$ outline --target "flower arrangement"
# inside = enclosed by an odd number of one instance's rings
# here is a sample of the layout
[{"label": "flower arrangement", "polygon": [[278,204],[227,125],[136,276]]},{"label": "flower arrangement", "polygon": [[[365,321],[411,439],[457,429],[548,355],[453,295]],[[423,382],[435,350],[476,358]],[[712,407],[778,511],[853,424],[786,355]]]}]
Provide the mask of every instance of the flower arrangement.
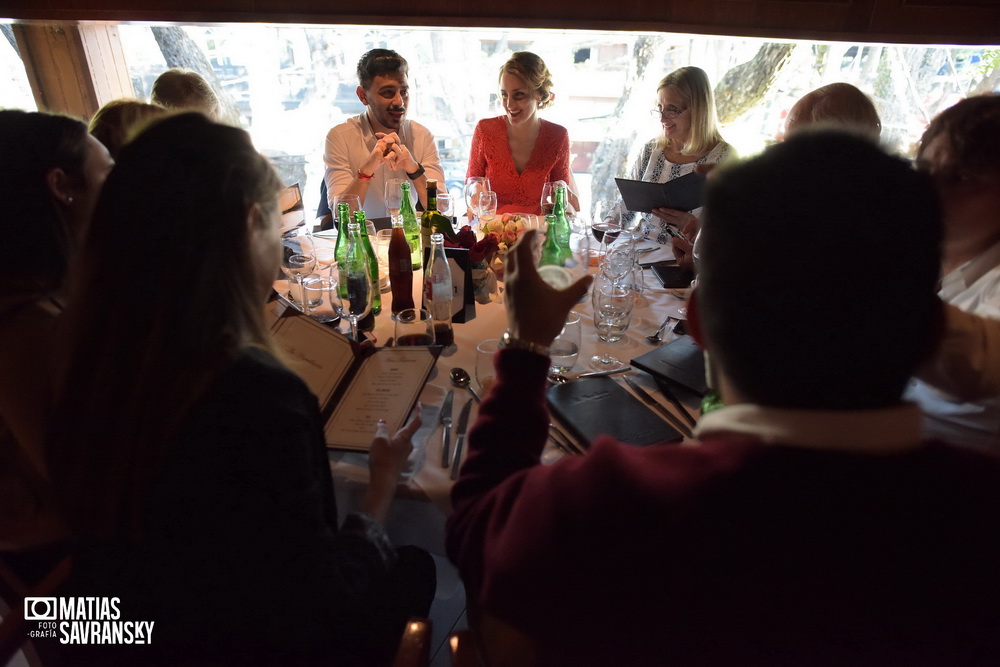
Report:
[{"label": "flower arrangement", "polygon": [[475,264],[486,262],[487,266],[494,264],[494,260],[499,260],[501,264],[504,257],[526,228],[524,217],[518,214],[510,213],[505,213],[488,220],[484,220],[482,224],[483,239],[477,240],[475,232],[466,224],[458,233],[457,247],[463,247],[470,250],[470,260]]}]

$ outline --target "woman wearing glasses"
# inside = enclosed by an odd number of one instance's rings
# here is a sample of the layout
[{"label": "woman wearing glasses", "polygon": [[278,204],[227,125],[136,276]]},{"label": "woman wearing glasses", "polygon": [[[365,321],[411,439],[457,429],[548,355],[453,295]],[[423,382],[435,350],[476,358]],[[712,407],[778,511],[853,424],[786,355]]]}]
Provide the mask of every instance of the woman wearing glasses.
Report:
[{"label": "woman wearing glasses", "polygon": [[[694,172],[697,165],[716,163],[736,156],[736,150],[723,140],[718,129],[713,92],[706,73],[698,67],[683,67],[669,74],[660,81],[657,91],[657,105],[650,113],[659,118],[664,134],[647,143],[633,166],[629,177],[634,180],[664,183]],[[698,208],[693,213],[660,207],[644,217],[644,225],[649,237],[665,245],[671,237],[666,230],[668,225],[681,230],[691,230],[696,224]],[[617,217],[625,208],[620,199],[608,217]]]}]

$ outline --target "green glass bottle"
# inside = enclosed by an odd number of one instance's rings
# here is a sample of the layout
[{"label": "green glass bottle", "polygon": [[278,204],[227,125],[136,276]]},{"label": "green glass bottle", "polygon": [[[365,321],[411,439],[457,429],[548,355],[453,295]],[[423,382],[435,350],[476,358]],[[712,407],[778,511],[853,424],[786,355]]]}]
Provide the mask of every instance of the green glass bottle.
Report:
[{"label": "green glass bottle", "polygon": [[572,258],[572,253],[570,247],[571,227],[567,213],[567,188],[562,185],[557,185],[555,189],[555,200],[552,214],[556,217],[556,239],[560,249],[562,262],[561,265],[566,265],[567,261]]},{"label": "green glass bottle", "polygon": [[359,224],[360,229],[359,233],[363,251],[366,255],[373,286],[372,305],[371,311],[372,319],[380,313],[382,307],[379,287],[379,270],[377,257],[368,234],[366,218],[364,211],[359,210],[354,213],[355,222]]},{"label": "green glass bottle", "polygon": [[718,382],[713,369],[708,351],[704,351],[705,369],[708,387],[701,404],[700,409],[702,416],[725,406],[718,388]]},{"label": "green glass bottle", "polygon": [[402,193],[400,211],[404,229],[410,249],[412,269],[417,270],[421,268],[422,255],[421,240],[421,230],[420,223],[416,220],[415,209],[411,197],[411,187],[409,183],[405,182],[400,185]]},{"label": "green glass bottle", "polygon": [[[378,289],[373,287],[369,275],[369,266],[364,250],[358,223],[350,223],[345,226],[346,247],[343,260],[338,260],[339,291],[345,318],[351,322],[351,333],[354,340],[361,342],[360,331],[371,330],[365,328],[369,319],[373,327],[374,318],[371,314],[371,309],[365,307]],[[359,321],[354,318],[363,314]]]},{"label": "green glass bottle", "polygon": [[[336,216],[336,225],[338,232],[334,253],[336,262],[338,266],[342,263],[346,255],[349,238],[350,213],[348,204],[342,202],[337,205]],[[341,293],[346,294],[346,285],[341,288]]]},{"label": "green glass bottle", "polygon": [[541,256],[538,266],[544,266],[548,265],[557,266],[563,266],[562,253],[558,241],[558,234],[554,231],[557,224],[556,216],[552,213],[545,216],[547,233],[542,247]]}]

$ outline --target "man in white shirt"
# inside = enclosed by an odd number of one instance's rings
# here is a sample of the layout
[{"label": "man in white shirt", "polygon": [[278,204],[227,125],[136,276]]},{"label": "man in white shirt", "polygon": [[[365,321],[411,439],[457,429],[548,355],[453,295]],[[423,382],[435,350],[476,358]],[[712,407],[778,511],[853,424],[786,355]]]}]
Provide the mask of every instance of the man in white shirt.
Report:
[{"label": "man in white shirt", "polygon": [[332,128],[327,135],[324,159],[326,165],[325,180],[328,200],[332,211],[335,195],[358,194],[367,218],[377,218],[389,216],[384,199],[385,182],[394,178],[409,179],[415,194],[422,203],[426,198],[426,179],[444,180],[434,136],[426,127],[405,118],[409,99],[408,64],[397,52],[386,49],[373,49],[362,56],[357,68],[359,83],[356,93],[367,109],[364,113]]},{"label": "man in white shirt", "polygon": [[[1000,319],[1000,96],[983,96],[966,99],[943,112],[933,120],[922,139],[917,162],[919,168],[933,176],[942,204],[944,227],[940,297],[944,302],[963,311],[988,318]],[[908,396],[919,403],[925,415],[925,433],[953,442],[1000,452],[1000,396],[995,390],[984,398],[975,388],[992,370],[986,366],[977,373],[968,359],[964,370],[972,372],[964,380],[953,373],[949,382],[932,375],[926,378],[935,385],[917,381]],[[994,336],[993,345],[980,354],[980,350],[970,349],[968,353],[978,355],[993,367],[999,354]],[[972,330],[976,341],[989,343],[988,330],[980,324]],[[950,326],[959,319],[952,313],[945,317]]]}]

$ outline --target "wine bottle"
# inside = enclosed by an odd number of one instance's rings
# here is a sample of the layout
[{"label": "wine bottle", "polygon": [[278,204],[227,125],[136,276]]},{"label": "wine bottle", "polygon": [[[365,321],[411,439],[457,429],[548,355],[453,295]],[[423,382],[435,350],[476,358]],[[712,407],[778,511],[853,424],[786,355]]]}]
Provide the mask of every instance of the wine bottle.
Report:
[{"label": "wine bottle", "polygon": [[391,310],[394,314],[406,309],[415,307],[412,293],[413,283],[413,268],[411,262],[411,255],[402,222],[397,215],[392,224],[392,234],[388,251],[389,272],[391,295]]},{"label": "wine bottle", "polygon": [[411,257],[411,265],[414,270],[421,269],[422,250],[420,240],[420,225],[416,219],[414,206],[411,197],[411,188],[409,183],[405,182],[400,185],[402,194],[401,200],[400,215],[402,219],[404,229],[410,249]]},{"label": "wine bottle", "polygon": [[434,217],[438,215],[437,208],[437,181],[433,179],[427,179],[427,206],[421,216],[421,249],[431,247],[431,242],[430,238],[435,229],[435,222]]},{"label": "wine bottle", "polygon": [[427,268],[424,274],[424,306],[431,314],[434,326],[436,343],[447,346],[454,343],[454,335],[451,319],[452,314],[453,292],[451,269],[443,244],[444,238],[443,234],[435,233],[431,235],[431,251]]}]

